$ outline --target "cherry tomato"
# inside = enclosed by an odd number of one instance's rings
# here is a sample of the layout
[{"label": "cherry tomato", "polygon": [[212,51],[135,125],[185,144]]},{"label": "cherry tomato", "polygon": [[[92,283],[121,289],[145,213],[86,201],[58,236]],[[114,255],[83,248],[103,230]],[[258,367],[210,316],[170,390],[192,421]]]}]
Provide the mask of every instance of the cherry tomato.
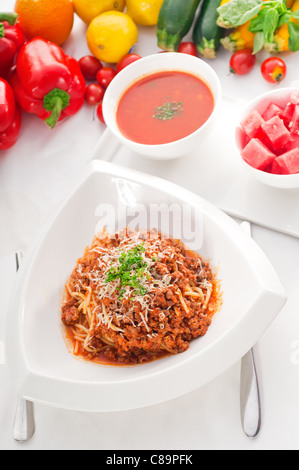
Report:
[{"label": "cherry tomato", "polygon": [[92,106],[96,105],[102,101],[105,93],[105,89],[99,84],[93,84],[95,83],[88,85],[85,92],[85,99],[86,103]]},{"label": "cherry tomato", "polygon": [[142,59],[140,58],[142,57],[137,54],[132,53],[124,56],[118,63],[116,67],[116,73],[118,73],[125,68],[125,67],[134,62],[137,60]]},{"label": "cherry tomato", "polygon": [[178,52],[187,54],[195,56],[197,56],[197,50],[195,44],[192,42],[182,42],[178,47]]},{"label": "cherry tomato", "polygon": [[286,76],[287,68],[285,63],[282,59],[275,57],[270,57],[263,62],[261,68],[261,73],[265,80],[271,83],[275,83],[279,84],[285,77]]},{"label": "cherry tomato", "polygon": [[93,56],[88,55],[90,56],[85,56],[80,59],[79,61],[79,65],[82,73],[86,80],[95,80],[97,72],[103,67],[101,62],[96,58]]},{"label": "cherry tomato", "polygon": [[249,49],[245,49],[235,52],[232,56],[230,62],[230,72],[239,75],[244,75],[249,73],[253,68],[256,62],[256,57],[251,53],[253,52]]},{"label": "cherry tomato", "polygon": [[98,104],[97,111],[97,116],[100,121],[104,124],[105,124],[105,121],[103,116],[103,112],[102,107],[103,103],[102,101]]},{"label": "cherry tomato", "polygon": [[116,71],[111,67],[102,67],[98,72],[96,78],[97,81],[102,87],[107,88],[110,83],[115,76],[116,75]]}]

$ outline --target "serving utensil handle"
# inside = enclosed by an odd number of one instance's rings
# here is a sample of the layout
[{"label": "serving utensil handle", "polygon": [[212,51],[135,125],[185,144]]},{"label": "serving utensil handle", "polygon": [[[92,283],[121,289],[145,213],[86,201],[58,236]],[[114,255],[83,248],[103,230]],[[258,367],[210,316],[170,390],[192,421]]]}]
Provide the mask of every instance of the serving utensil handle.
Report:
[{"label": "serving utensil handle", "polygon": [[254,439],[259,433],[261,425],[261,412],[259,388],[255,364],[254,353],[253,348],[241,359],[241,383],[240,396],[241,418],[243,430],[247,437]]},{"label": "serving utensil handle", "polygon": [[13,428],[13,438],[17,441],[26,441],[30,439],[33,435],[35,431],[34,408],[32,402],[25,399],[21,397],[18,397],[15,418]]},{"label": "serving utensil handle", "polygon": [[[12,431],[13,437],[16,441],[26,441],[30,439],[33,435],[35,431],[34,406],[32,402],[25,399],[19,396],[17,401],[16,412]],[[16,253],[16,270],[18,271],[23,258],[23,256],[21,252]]]},{"label": "serving utensil handle", "polygon": [[[261,407],[259,386],[255,363],[254,352],[253,348],[241,359],[240,395],[240,406],[241,418],[243,430],[247,437],[254,439],[259,433],[261,426]],[[251,237],[251,227],[250,223],[245,221],[241,225],[242,229]]]},{"label": "serving utensil handle", "polygon": [[99,139],[89,159],[89,161],[95,160],[99,160],[103,161],[110,162],[119,148],[121,144],[117,137],[112,133],[108,127],[107,127]]}]

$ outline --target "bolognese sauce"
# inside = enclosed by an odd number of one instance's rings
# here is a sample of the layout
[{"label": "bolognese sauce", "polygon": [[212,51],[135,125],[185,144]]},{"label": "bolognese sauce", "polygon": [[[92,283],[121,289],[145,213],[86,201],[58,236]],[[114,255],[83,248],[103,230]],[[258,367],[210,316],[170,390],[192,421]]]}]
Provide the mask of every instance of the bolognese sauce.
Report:
[{"label": "bolognese sauce", "polygon": [[156,232],[136,233],[126,229],[111,236],[105,231],[97,235],[78,261],[65,287],[65,294],[62,306],[62,320],[72,341],[74,354],[89,360],[113,364],[138,364],[150,361],[166,355],[182,353],[188,349],[191,341],[206,334],[214,315],[221,305],[220,285],[210,265],[197,254],[189,251],[181,241],[167,238]]}]

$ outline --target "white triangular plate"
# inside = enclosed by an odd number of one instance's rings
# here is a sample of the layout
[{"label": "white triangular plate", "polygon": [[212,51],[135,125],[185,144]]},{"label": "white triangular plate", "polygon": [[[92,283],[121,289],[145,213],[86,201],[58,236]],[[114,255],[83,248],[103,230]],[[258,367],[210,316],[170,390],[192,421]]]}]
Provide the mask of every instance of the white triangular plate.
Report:
[{"label": "white triangular plate", "polygon": [[[9,313],[6,342],[8,363],[17,392],[27,399],[53,406],[86,411],[114,411],[132,409],[154,404],[174,398],[198,388],[213,379],[234,364],[253,346],[281,310],[286,300],[285,293],[273,268],[261,250],[233,220],[209,203],[190,192],[169,182],[105,162],[93,161],[87,166],[86,170],[59,212],[44,230],[30,251],[18,274]],[[217,267],[223,290],[223,307],[216,316],[206,336],[193,341],[189,350],[183,353],[139,366],[120,367],[95,364],[74,358],[66,346],[60,319],[60,308],[64,285],[76,262],[92,239],[96,231],[105,224],[110,232],[128,224],[127,218],[130,213],[130,225],[134,228],[134,210],[142,207],[148,209],[162,203],[176,208],[170,235],[180,238],[188,244],[184,228],[192,226],[196,228],[197,243],[201,254]],[[127,210],[126,217],[120,208]]]}]

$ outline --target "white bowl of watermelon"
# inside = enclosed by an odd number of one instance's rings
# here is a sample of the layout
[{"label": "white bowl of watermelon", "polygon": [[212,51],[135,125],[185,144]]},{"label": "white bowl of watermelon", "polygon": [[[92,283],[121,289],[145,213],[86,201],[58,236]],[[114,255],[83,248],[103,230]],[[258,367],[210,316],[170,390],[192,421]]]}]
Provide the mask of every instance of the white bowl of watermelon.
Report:
[{"label": "white bowl of watermelon", "polygon": [[250,103],[243,112],[236,130],[236,143],[238,152],[245,167],[251,175],[263,183],[277,188],[288,189],[299,188],[299,88],[282,88],[271,91],[259,96]]}]

